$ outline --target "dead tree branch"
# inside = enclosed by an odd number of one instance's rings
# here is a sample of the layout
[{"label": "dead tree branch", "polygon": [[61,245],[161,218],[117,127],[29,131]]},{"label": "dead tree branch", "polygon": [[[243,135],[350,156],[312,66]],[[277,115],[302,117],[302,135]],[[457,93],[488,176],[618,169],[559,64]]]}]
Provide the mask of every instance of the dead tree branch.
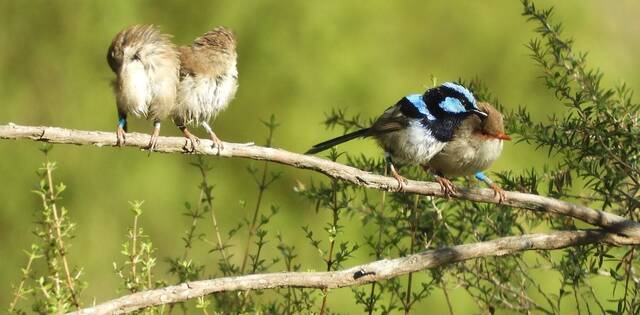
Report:
[{"label": "dead tree branch", "polygon": [[640,244],[637,240],[599,230],[558,231],[550,234],[531,234],[501,238],[496,240],[425,251],[401,258],[380,260],[339,271],[327,272],[290,272],[259,274],[197,281],[131,294],[91,307],[80,310],[69,314],[117,314],[129,312],[156,305],[176,303],[219,292],[269,289],[284,287],[296,287],[326,289],[353,286],[384,280],[418,271],[476,258],[492,256],[500,256],[528,250],[552,250],[581,245],[596,243],[605,243],[615,245],[623,245]]},{"label": "dead tree branch", "polygon": [[[225,143],[222,151],[212,148],[212,141],[202,139],[195,154],[229,157],[238,157],[259,160],[265,160],[303,169],[310,169],[330,177],[345,180],[363,187],[390,191],[396,189],[397,183],[395,179],[375,174],[317,157],[295,153],[280,149],[264,147],[248,144]],[[630,238],[640,240],[640,223],[626,219],[617,215],[543,196],[509,191],[503,203],[504,205],[531,210],[569,216],[609,231],[624,235]],[[87,131],[48,127],[21,126],[13,124],[0,125],[0,139],[28,139],[51,143],[102,146],[116,146],[116,135],[111,132]],[[460,189],[453,196],[454,198],[487,203],[498,203],[491,189]],[[406,193],[443,197],[440,186],[436,183],[409,180],[405,190]],[[186,140],[180,137],[159,137],[157,151],[163,153],[190,153],[185,149]],[[126,146],[144,149],[149,141],[149,135],[137,133],[128,133]]]}]

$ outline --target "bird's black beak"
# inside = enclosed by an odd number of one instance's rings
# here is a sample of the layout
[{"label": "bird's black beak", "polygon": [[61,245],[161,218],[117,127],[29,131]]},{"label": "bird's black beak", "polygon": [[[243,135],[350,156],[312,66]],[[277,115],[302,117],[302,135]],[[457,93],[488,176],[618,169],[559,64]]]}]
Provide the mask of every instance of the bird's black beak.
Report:
[{"label": "bird's black beak", "polygon": [[483,120],[488,117],[487,113],[481,111],[476,109],[474,109],[470,112],[476,115],[482,120]]}]

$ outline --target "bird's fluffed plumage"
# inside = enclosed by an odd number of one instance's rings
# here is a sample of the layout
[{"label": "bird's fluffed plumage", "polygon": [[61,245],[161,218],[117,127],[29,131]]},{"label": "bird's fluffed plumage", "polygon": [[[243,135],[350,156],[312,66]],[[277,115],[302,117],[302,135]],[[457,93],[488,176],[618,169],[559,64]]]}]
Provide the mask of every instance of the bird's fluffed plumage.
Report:
[{"label": "bird's fluffed plumage", "polygon": [[449,82],[434,88],[429,89],[423,94],[413,94],[402,98],[394,105],[390,107],[375,121],[371,127],[338,137],[313,146],[306,154],[311,154],[319,152],[341,143],[360,137],[367,137],[372,136],[377,139],[380,146],[395,160],[402,163],[417,164],[426,163],[429,159],[443,148],[445,143],[451,140],[454,132],[458,125],[467,117],[473,113],[484,115],[478,108],[474,97],[468,90],[460,85]]},{"label": "bird's fluffed plumage", "polygon": [[221,111],[225,109],[234,97],[238,87],[238,79],[236,45],[236,40],[232,31],[224,27],[217,27],[198,38],[189,46],[180,47],[180,59],[181,63],[177,107],[173,117],[177,125],[206,122],[213,118]]},{"label": "bird's fluffed plumage", "polygon": [[126,28],[117,34],[110,45],[107,55],[107,60],[112,71],[117,75],[113,83],[118,111],[120,115],[132,114],[138,117],[145,117],[155,120],[161,120],[169,116],[175,108],[175,104],[180,64],[177,50],[171,41],[169,35],[163,34],[153,25],[137,25]]},{"label": "bird's fluffed plumage", "polygon": [[452,140],[448,142],[444,148],[428,162],[429,167],[438,173],[446,177],[467,176],[473,175],[490,167],[493,162],[499,157],[502,151],[503,141],[510,139],[504,132],[503,118],[501,113],[490,104],[481,102],[478,107],[487,114],[487,118],[483,120],[475,116],[469,117],[461,124]]},{"label": "bird's fluffed plumage", "polygon": [[453,139],[447,143],[443,149],[429,161],[427,167],[437,174],[436,178],[446,190],[455,189],[447,177],[464,176],[474,175],[493,189],[500,202],[506,198],[505,192],[482,172],[489,167],[501,155],[504,140],[512,139],[504,132],[503,118],[501,113],[488,103],[480,103],[478,107],[488,115],[484,120],[476,117],[467,117],[457,130]]},{"label": "bird's fluffed plumage", "polygon": [[[424,165],[435,155],[443,149],[447,143],[452,140],[458,127],[465,119],[473,114],[484,118],[486,114],[479,109],[471,92],[462,86],[454,83],[447,83],[428,90],[423,94],[414,94],[403,97],[394,105],[390,107],[368,128],[363,129],[317,144],[306,153],[311,154],[319,152],[341,143],[360,137],[374,137],[391,161],[410,164]],[[390,164],[392,173],[398,179],[400,190],[403,185],[403,179]]]}]

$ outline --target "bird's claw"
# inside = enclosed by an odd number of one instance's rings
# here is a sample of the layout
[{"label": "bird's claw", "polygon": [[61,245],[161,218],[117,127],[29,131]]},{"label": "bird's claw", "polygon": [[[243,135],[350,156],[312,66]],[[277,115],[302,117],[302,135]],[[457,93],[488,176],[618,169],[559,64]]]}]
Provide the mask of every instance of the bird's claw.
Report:
[{"label": "bird's claw", "polygon": [[157,137],[154,137],[152,136],[148,145],[147,149],[150,151],[154,151],[157,145]]},{"label": "bird's claw", "polygon": [[126,138],[126,133],[122,127],[118,126],[116,133],[117,139],[116,145],[120,147],[121,147],[125,144]]},{"label": "bird's claw", "polygon": [[147,149],[151,152],[155,150],[157,146],[157,143],[159,135],[159,129],[154,129],[154,131],[151,136],[150,139]]},{"label": "bird's claw", "polygon": [[196,151],[197,146],[200,142],[199,138],[195,136],[192,134],[190,134],[190,135],[185,138],[187,138],[187,142],[185,144],[184,149],[189,152],[192,153]]},{"label": "bird's claw", "polygon": [[493,182],[490,186],[490,187],[494,192],[494,198],[497,197],[498,199],[498,203],[502,203],[504,202],[506,198],[506,194],[505,191],[496,184],[494,183]]},{"label": "bird's claw", "polygon": [[217,148],[219,152],[224,149],[224,147],[223,142],[219,139],[215,133],[211,133],[210,136],[212,143],[213,141],[212,148],[214,147]]},{"label": "bird's claw", "polygon": [[436,176],[436,181],[440,184],[443,194],[448,198],[450,198],[453,194],[457,192],[457,188],[455,187],[451,181],[446,178],[440,176]]},{"label": "bird's claw", "polygon": [[396,187],[396,192],[403,192],[405,189],[406,184],[408,184],[408,180],[404,177],[400,175],[397,173],[392,173],[392,176],[397,180],[398,184],[397,189]]}]

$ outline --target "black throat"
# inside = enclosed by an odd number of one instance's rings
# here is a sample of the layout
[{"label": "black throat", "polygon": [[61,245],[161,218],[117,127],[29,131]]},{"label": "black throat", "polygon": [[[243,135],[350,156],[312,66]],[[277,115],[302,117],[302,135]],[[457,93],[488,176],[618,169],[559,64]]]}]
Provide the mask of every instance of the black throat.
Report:
[{"label": "black throat", "polygon": [[430,130],[432,134],[438,141],[443,142],[447,142],[452,140],[454,136],[455,132],[463,121],[469,115],[450,115],[431,121],[426,118],[422,119],[421,123]]}]

